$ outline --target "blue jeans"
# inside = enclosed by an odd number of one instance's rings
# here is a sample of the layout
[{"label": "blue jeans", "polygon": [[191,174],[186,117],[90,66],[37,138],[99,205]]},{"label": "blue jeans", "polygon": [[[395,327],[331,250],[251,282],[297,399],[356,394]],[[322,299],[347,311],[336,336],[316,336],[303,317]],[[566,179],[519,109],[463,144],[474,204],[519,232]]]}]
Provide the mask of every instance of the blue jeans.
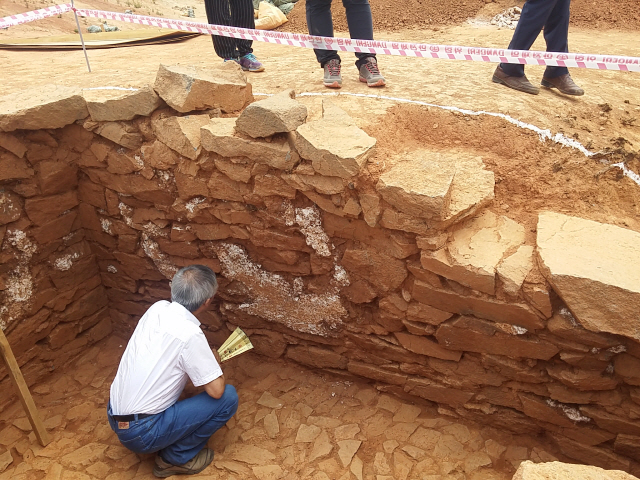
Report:
[{"label": "blue jeans", "polygon": [[236,412],[238,405],[238,398],[236,390],[232,385],[226,385],[224,393],[220,399],[214,399],[205,392],[178,402],[159,414],[129,422],[129,429],[119,429],[117,421],[112,418],[111,405],[108,406],[108,419],[111,427],[117,435],[122,445],[136,453],[159,453],[163,460],[174,465],[182,465],[196,456],[198,452],[205,447],[210,437],[228,421]]}]

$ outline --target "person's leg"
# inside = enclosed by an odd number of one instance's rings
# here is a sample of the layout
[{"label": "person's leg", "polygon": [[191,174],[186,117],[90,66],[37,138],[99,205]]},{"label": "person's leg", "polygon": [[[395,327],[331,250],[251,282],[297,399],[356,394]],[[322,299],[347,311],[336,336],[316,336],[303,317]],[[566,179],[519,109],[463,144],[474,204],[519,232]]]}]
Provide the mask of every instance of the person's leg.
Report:
[{"label": "person's leg", "polygon": [[[535,41],[548,20],[558,0],[527,0],[523,7],[520,19],[508,48],[512,50],[529,50]],[[524,76],[524,65],[520,64],[501,63],[500,66],[502,70],[507,76],[520,77]]]},{"label": "person's leg", "polygon": [[158,452],[163,460],[174,465],[180,465],[189,461],[201,450],[205,447],[210,437],[219,429],[235,414],[238,404],[238,398],[235,388],[230,385],[226,385],[224,395],[219,399],[214,399],[205,392],[188,399],[178,402],[164,412],[160,429],[164,432],[157,437],[158,445],[164,445]]},{"label": "person's leg", "polygon": [[[373,26],[372,15],[369,0],[343,0],[343,4],[345,8],[350,37],[353,39],[373,40]],[[371,57],[376,58],[375,54],[369,53],[355,53],[357,58],[356,65],[358,69],[364,64],[366,59]]]},{"label": "person's leg", "polygon": [[[570,15],[570,0],[558,0],[547,21],[544,26],[544,36],[547,46],[547,51],[552,52],[568,52],[568,35]],[[570,73],[566,67],[552,66],[548,66],[544,74],[544,78],[554,78]]]},{"label": "person's leg", "polygon": [[[232,24],[230,0],[205,0],[205,8],[209,24],[231,26]],[[239,56],[237,51],[235,39],[228,37],[212,35],[212,39],[215,52],[220,58],[227,59],[237,58]]]},{"label": "person's leg", "polygon": [[[333,37],[334,35],[332,18],[331,13],[331,6],[332,0],[306,0],[306,15],[309,34],[316,36]],[[340,57],[336,51],[320,49],[314,49],[316,57],[323,68],[327,62],[334,59],[340,61]]]},{"label": "person's leg", "polygon": [[[236,27],[251,29],[255,29],[255,22],[253,4],[252,0],[231,0],[231,17],[232,25]],[[249,54],[253,52],[252,46],[253,40],[237,39],[233,39],[240,57]]]}]

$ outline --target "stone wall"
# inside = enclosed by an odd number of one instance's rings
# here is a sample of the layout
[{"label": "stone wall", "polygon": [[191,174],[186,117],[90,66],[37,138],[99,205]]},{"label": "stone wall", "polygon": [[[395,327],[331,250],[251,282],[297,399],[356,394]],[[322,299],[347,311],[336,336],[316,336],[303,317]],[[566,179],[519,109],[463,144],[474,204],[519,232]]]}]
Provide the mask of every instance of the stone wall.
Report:
[{"label": "stone wall", "polygon": [[128,336],[142,313],[156,300],[169,298],[168,280],[181,265],[204,263],[219,273],[220,288],[213,310],[203,316],[205,332],[214,346],[239,325],[250,335],[257,353],[376,382],[381,390],[436,403],[442,413],[524,433],[547,435],[570,459],[637,473],[640,467],[640,319],[639,233],[551,212],[540,212],[536,232],[491,209],[495,179],[479,157],[458,152],[416,150],[392,159],[381,173],[367,163],[376,143],[343,111],[326,100],[321,118],[307,120],[307,110],[290,91],[252,104],[251,87],[235,64],[203,71],[188,67],[161,67],[153,87],[136,90],[93,90],[83,92],[56,86],[0,101],[0,153],[3,325],[27,373],[53,364],[114,330]]}]

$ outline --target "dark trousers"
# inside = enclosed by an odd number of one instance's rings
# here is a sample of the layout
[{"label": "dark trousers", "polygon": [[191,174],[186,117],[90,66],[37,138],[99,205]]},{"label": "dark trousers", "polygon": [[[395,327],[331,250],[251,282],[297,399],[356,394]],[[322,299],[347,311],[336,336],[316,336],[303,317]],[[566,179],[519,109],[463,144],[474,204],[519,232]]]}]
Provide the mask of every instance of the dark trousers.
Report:
[{"label": "dark trousers", "polygon": [[[346,10],[346,14],[350,37],[354,39],[373,40],[373,26],[371,10],[369,0],[343,0],[343,4]],[[315,36],[334,37],[334,32],[331,11],[331,6],[332,0],[306,0],[306,15],[309,34]],[[333,59],[341,59],[336,51],[319,49],[314,49],[316,56],[322,67],[329,61]],[[373,57],[375,58],[375,54],[367,53],[356,53],[357,60],[355,65],[359,68],[366,58]]]},{"label": "dark trousers", "polygon": [[[254,12],[252,0],[205,0],[205,8],[209,24],[231,26],[243,28],[254,29],[255,25]],[[218,56],[225,59],[233,58],[237,58],[253,52],[252,47],[252,40],[248,40],[212,35],[212,38],[215,51]]]},{"label": "dark trousers", "polygon": [[[527,0],[523,8],[520,19],[508,48],[514,50],[529,50],[537,38],[543,28],[548,52],[568,52],[568,33],[570,14],[570,0]],[[520,77],[524,75],[524,65],[518,64],[503,64],[501,66],[506,75]],[[543,76],[551,79],[568,73],[568,68],[562,67],[548,66]]]}]

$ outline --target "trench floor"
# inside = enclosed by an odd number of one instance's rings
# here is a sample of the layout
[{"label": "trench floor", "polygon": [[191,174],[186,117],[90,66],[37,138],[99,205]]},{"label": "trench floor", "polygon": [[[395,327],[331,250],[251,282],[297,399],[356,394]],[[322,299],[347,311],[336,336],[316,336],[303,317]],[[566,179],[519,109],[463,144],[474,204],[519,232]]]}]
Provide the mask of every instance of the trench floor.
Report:
[{"label": "trench floor", "polygon": [[[238,391],[241,402],[236,416],[210,439],[209,446],[215,450],[214,463],[196,477],[211,479],[311,480],[348,479],[384,480],[411,479],[438,480],[509,480],[522,460],[549,461],[556,459],[554,449],[537,438],[510,435],[490,428],[460,422],[451,416],[439,414],[432,404],[414,404],[381,392],[371,384],[277,360],[267,360],[249,351],[224,364],[225,375]],[[120,445],[105,418],[110,384],[127,341],[113,335],[93,347],[61,371],[54,372],[43,382],[32,387],[32,392],[53,440],[45,449],[38,444],[18,400],[0,414],[0,450],[8,450],[14,459],[0,474],[0,480],[109,480],[152,479],[153,455],[136,455]],[[187,387],[187,394],[196,393],[195,389]]]}]

